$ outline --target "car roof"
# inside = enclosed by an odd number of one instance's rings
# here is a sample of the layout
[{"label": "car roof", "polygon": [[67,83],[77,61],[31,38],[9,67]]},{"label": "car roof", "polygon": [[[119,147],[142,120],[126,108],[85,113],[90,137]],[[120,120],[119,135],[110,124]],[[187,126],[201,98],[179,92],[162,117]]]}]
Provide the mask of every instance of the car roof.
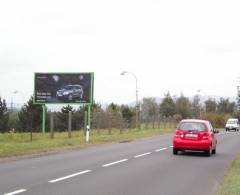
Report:
[{"label": "car roof", "polygon": [[183,122],[194,122],[205,123],[209,123],[209,121],[200,119],[184,119],[180,121]]},{"label": "car roof", "polygon": [[232,119],[228,119],[228,121],[238,121],[238,119],[236,118],[230,118]]}]

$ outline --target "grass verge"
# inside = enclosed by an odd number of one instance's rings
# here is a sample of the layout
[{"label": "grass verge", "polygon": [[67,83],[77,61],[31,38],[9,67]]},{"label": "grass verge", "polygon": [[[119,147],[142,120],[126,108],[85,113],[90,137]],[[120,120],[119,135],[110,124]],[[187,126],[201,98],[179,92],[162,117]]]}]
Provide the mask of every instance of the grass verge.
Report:
[{"label": "grass verge", "polygon": [[219,189],[218,190],[217,195],[240,195],[240,153],[235,160],[234,160],[229,168],[229,169],[225,175],[223,180],[221,184]]},{"label": "grass verge", "polygon": [[35,154],[45,152],[55,151],[59,151],[69,149],[85,147],[100,144],[118,142],[124,142],[124,141],[159,135],[173,132],[173,129],[147,129],[137,130],[129,129],[123,130],[122,134],[120,134],[119,130],[113,129],[109,135],[108,130],[100,130],[100,133],[93,129],[90,133],[90,139],[88,143],[85,142],[85,138],[82,131],[72,131],[72,137],[68,138],[68,132],[56,133],[54,135],[54,139],[50,139],[49,133],[41,134],[43,133],[33,133],[33,138],[31,142],[30,138],[30,133],[6,133],[0,134],[0,158],[7,157],[18,156],[28,154]]}]

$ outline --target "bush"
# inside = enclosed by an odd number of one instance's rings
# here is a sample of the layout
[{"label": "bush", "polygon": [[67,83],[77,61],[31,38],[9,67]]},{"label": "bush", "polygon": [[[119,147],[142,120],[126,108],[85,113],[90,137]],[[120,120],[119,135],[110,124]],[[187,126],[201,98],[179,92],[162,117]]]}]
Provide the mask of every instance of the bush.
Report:
[{"label": "bush", "polygon": [[227,114],[210,113],[209,113],[205,113],[202,115],[202,119],[208,120],[212,123],[213,127],[219,128],[223,128],[224,127],[226,122],[228,118],[231,118],[231,115]]}]

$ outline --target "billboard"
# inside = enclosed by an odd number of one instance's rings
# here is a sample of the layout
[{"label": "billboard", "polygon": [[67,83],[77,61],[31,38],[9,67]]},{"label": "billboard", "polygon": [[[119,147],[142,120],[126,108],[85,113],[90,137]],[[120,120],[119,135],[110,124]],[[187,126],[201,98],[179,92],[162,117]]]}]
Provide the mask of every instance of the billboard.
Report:
[{"label": "billboard", "polygon": [[94,73],[35,73],[34,81],[34,103],[38,104],[57,103],[87,103],[89,104],[93,102],[93,85]]}]

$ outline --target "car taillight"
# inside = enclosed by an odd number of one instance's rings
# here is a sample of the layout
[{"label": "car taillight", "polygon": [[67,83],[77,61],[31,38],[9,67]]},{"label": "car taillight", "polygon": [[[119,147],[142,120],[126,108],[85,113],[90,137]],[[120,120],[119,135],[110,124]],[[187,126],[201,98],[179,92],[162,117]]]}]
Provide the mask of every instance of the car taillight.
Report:
[{"label": "car taillight", "polygon": [[179,138],[183,138],[184,136],[185,135],[181,132],[177,131],[174,136],[174,137]]},{"label": "car taillight", "polygon": [[204,133],[202,137],[202,139],[207,140],[209,139],[209,133]]}]

